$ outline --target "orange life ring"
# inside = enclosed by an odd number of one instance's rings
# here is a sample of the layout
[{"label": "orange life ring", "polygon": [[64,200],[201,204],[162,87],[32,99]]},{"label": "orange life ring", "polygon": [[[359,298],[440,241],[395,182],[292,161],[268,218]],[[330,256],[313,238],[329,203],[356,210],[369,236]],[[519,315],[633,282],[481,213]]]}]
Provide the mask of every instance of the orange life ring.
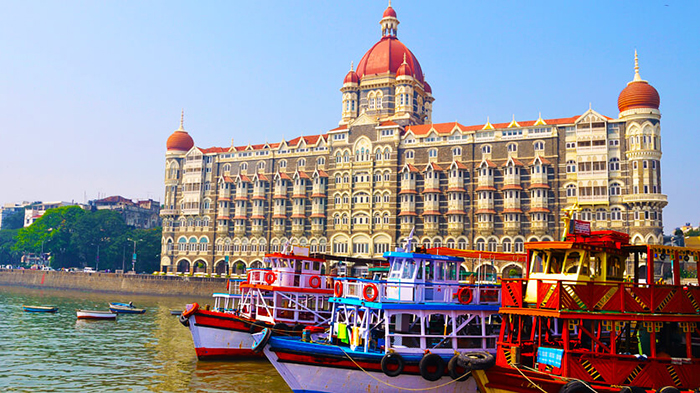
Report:
[{"label": "orange life ring", "polygon": [[[196,302],[190,305],[187,305],[186,307],[185,311],[181,314],[184,318],[189,318],[194,312],[198,310],[199,306]],[[191,307],[187,307],[188,306],[190,306]]]},{"label": "orange life ring", "polygon": [[275,282],[276,278],[275,274],[271,271],[269,271],[265,273],[264,279],[267,284],[270,285]]},{"label": "orange life ring", "polygon": [[340,281],[336,281],[334,285],[334,293],[335,297],[342,297],[343,293],[343,285]]},{"label": "orange life ring", "polygon": [[473,299],[473,294],[471,288],[467,287],[463,287],[459,289],[457,296],[459,303],[464,304],[470,304]]},{"label": "orange life ring", "polygon": [[377,286],[373,283],[368,283],[370,284],[365,285],[363,289],[363,295],[365,300],[369,302],[374,302],[377,298],[379,293],[378,290]]},{"label": "orange life ring", "polygon": [[321,285],[321,279],[318,275],[314,275],[309,278],[309,284],[311,288],[319,288]]}]

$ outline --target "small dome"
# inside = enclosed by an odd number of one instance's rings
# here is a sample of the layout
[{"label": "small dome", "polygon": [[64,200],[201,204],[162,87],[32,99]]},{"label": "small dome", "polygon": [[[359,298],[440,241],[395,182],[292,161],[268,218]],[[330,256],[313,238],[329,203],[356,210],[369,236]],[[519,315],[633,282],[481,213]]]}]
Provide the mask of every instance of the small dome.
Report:
[{"label": "small dome", "polygon": [[424,87],[424,91],[427,93],[432,94],[432,90],[430,85],[429,85],[427,81],[424,81],[423,83]]},{"label": "small dome", "polygon": [[383,18],[391,17],[396,18],[397,18],[397,15],[394,9],[389,5],[383,14]]},{"label": "small dome", "polygon": [[636,108],[647,108],[658,109],[660,105],[660,97],[656,89],[647,82],[647,81],[631,81],[620,94],[618,98],[618,108],[620,112]]},{"label": "small dome", "polygon": [[182,130],[177,130],[167,139],[166,146],[168,151],[176,150],[177,151],[188,151],[194,146],[194,142],[192,138],[186,131]]},{"label": "small dome", "polygon": [[347,74],[344,79],[343,84],[351,83],[355,83],[355,84],[359,83],[359,78],[356,72],[351,69]]},{"label": "small dome", "polygon": [[396,73],[396,77],[403,76],[412,76],[412,71],[409,65],[404,61],[404,62],[398,69]]}]

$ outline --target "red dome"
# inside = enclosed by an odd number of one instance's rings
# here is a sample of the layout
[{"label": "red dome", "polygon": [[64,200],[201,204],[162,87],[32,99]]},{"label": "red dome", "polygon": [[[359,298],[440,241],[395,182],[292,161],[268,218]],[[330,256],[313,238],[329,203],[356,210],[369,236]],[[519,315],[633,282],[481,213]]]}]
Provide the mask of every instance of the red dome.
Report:
[{"label": "red dome", "polygon": [[398,69],[396,73],[396,76],[412,76],[412,71],[410,67],[407,63],[403,63]]},{"label": "red dome", "polygon": [[649,108],[658,109],[660,104],[660,98],[656,89],[645,81],[633,81],[628,84],[618,97],[618,108],[620,112],[636,108]]},{"label": "red dome", "polygon": [[428,93],[432,94],[432,90],[429,84],[427,84],[429,83],[424,81],[423,83],[424,85],[424,90],[427,94]]},{"label": "red dome", "polygon": [[168,151],[173,150],[184,151],[188,151],[194,146],[194,142],[191,136],[187,132],[183,131],[177,130],[167,139],[166,146]]},{"label": "red dome", "polygon": [[350,70],[344,79],[343,83],[345,84],[348,83],[359,83],[359,78],[357,74],[352,70]]},{"label": "red dome", "polygon": [[391,17],[396,18],[397,16],[397,15],[394,9],[390,6],[384,11],[383,16],[383,18]]},{"label": "red dome", "polygon": [[423,75],[422,70],[418,61],[409,49],[394,36],[385,36],[377,43],[363,56],[358,65],[357,70],[357,74],[361,79],[366,75],[396,73],[403,62],[404,54],[406,57],[406,61],[410,67],[411,75],[416,79],[423,83]]}]

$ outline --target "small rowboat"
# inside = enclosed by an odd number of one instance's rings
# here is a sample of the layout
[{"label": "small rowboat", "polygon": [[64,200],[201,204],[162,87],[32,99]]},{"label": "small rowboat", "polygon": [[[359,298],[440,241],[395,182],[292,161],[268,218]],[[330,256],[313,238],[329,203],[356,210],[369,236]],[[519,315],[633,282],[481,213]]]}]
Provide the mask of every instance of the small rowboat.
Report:
[{"label": "small rowboat", "polygon": [[80,319],[97,319],[95,320],[103,319],[116,320],[117,314],[110,311],[94,310],[77,310],[77,318]]},{"label": "small rowboat", "polygon": [[58,307],[52,306],[27,306],[23,305],[22,307],[25,312],[39,312],[50,313],[54,313],[58,311]]},{"label": "small rowboat", "polygon": [[110,311],[113,313],[136,314],[141,314],[145,313],[146,309],[135,308],[132,303],[110,303]]}]

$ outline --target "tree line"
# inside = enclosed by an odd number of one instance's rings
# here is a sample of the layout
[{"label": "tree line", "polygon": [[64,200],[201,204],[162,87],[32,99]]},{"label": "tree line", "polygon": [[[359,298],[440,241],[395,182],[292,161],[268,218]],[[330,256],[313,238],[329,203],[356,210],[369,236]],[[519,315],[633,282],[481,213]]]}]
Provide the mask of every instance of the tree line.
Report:
[{"label": "tree line", "polygon": [[22,227],[24,210],[3,220],[3,228],[0,232],[0,265],[20,265],[22,256],[29,253],[38,255],[42,253],[49,255],[47,264],[56,269],[75,267],[82,268],[88,266],[101,270],[109,269],[113,271],[119,269],[131,270],[135,242],[137,258],[136,272],[151,272],[159,270],[162,228],[158,227],[151,229],[139,229],[126,225],[123,218],[118,212],[110,210],[87,211],[77,206],[68,206],[47,210],[45,214],[28,227]]}]

